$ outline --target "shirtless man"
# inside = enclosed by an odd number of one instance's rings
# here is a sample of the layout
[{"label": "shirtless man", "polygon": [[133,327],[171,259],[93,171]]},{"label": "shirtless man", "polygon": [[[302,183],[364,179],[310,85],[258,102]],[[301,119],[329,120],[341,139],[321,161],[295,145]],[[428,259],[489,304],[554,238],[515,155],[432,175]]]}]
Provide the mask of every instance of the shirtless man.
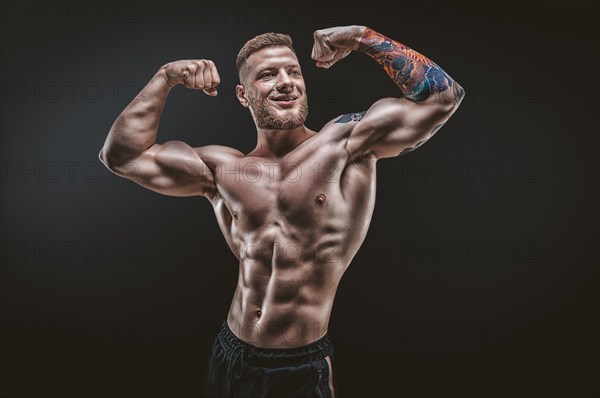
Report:
[{"label": "shirtless man", "polygon": [[[176,196],[205,196],[212,204],[220,227],[229,246],[239,261],[239,279],[229,311],[215,340],[206,378],[206,394],[210,396],[309,396],[334,397],[332,358],[333,350],[327,328],[338,283],[365,238],[375,205],[376,163],[378,159],[395,157],[422,145],[449,119],[463,99],[464,90],[436,64],[421,54],[365,26],[352,25],[315,31],[312,55],[317,67],[328,68],[354,50],[366,53],[380,64],[400,89],[399,97],[378,99],[367,111],[336,116],[317,133],[304,125],[308,112],[306,86],[290,37],[284,34],[266,33],[247,42],[238,55],[237,64],[240,81],[235,94],[242,106],[249,108],[257,128],[257,145],[248,155],[229,147],[215,145],[193,148],[180,141],[156,142],[159,119],[169,92],[177,83],[216,97],[220,76],[211,60],[184,60],[165,64],[116,120],[99,155],[102,162],[113,172],[161,194]],[[361,85],[366,77],[356,72]]]}]

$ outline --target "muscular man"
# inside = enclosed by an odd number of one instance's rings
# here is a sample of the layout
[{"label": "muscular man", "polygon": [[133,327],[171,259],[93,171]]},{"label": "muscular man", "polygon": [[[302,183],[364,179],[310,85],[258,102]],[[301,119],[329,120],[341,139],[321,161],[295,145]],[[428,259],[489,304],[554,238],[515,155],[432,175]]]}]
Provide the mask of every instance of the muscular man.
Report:
[{"label": "muscular man", "polygon": [[[193,148],[180,141],[156,142],[159,119],[169,92],[177,83],[216,97],[220,76],[211,60],[185,60],[165,64],[116,120],[99,155],[102,162],[115,173],[159,193],[176,196],[205,196],[212,204],[220,227],[229,246],[239,261],[239,279],[228,314],[214,343],[206,380],[206,394],[212,396],[309,397],[334,396],[332,357],[333,350],[327,328],[338,283],[365,238],[375,203],[376,163],[378,159],[394,157],[412,150],[427,141],[455,112],[464,95],[464,90],[434,62],[414,50],[367,27],[354,25],[315,31],[312,55],[317,67],[328,68],[354,50],[365,53],[381,65],[400,90],[398,98],[381,98],[366,111],[336,116],[317,132],[304,126],[308,111],[306,85],[290,37],[284,34],[266,33],[249,40],[238,54],[237,65],[240,81],[236,88],[237,100],[251,112],[257,131],[257,145],[248,155],[229,147],[215,145]],[[356,74],[362,86],[365,78],[361,72]]]}]

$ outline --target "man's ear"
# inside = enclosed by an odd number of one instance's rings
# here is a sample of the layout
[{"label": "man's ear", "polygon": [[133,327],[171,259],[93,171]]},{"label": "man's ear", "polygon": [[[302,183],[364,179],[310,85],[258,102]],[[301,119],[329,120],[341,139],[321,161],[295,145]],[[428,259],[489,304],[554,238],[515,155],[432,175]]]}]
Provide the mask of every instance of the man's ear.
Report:
[{"label": "man's ear", "polygon": [[241,104],[245,107],[248,108],[250,104],[246,96],[246,91],[243,85],[239,83],[236,87],[236,95]]}]

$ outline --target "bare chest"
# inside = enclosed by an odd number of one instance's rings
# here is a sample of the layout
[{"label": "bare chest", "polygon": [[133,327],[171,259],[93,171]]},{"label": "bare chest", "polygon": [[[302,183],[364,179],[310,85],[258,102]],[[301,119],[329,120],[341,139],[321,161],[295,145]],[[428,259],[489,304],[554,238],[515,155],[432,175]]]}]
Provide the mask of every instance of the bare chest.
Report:
[{"label": "bare chest", "polygon": [[[278,247],[292,246],[305,248],[324,247],[336,247],[341,256],[350,256],[365,236],[375,203],[375,161],[368,159],[349,163],[344,137],[321,135],[323,131],[318,135],[312,137],[281,159],[274,160],[257,157],[243,157],[219,164],[215,169],[215,179],[219,194],[218,199],[213,204],[220,227],[234,254],[239,247],[259,245],[268,254]],[[271,255],[265,255],[263,260],[268,261]]]},{"label": "bare chest", "polygon": [[343,211],[345,204],[340,186],[346,166],[346,155],[343,149],[331,145],[317,148],[312,152],[305,151],[299,156],[291,156],[279,161],[268,160],[260,158],[241,158],[233,164],[221,164],[217,170],[219,190],[234,222],[241,228],[255,230],[273,224],[286,224],[301,227],[321,220],[325,215]]}]

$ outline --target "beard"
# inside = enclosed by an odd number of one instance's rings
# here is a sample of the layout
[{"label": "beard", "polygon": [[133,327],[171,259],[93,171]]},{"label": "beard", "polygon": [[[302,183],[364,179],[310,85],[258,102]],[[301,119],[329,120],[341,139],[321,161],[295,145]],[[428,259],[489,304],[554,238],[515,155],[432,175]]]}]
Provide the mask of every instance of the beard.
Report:
[{"label": "beard", "polygon": [[289,130],[304,125],[308,115],[308,101],[306,95],[303,94],[297,101],[298,102],[293,108],[284,108],[280,113],[274,108],[274,104],[267,99],[256,99],[251,101],[250,104],[255,116],[257,127],[262,129],[279,130]]}]

